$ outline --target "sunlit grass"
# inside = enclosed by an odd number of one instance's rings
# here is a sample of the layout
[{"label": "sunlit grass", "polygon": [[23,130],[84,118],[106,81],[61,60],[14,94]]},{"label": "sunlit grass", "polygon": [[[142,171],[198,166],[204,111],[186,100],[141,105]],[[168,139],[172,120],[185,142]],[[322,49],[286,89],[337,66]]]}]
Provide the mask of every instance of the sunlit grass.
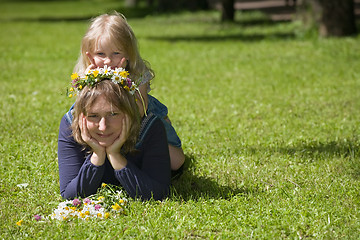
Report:
[{"label": "sunlit grass", "polygon": [[[48,215],[60,202],[57,162],[57,132],[60,119],[73,102],[65,97],[68,79],[79,52],[80,40],[87,27],[87,21],[60,20],[12,21],[11,16],[25,16],[33,19],[51,12],[53,16],[77,16],[75,9],[84,2],[55,2],[45,4],[47,10],[34,11],[45,6],[27,2],[26,7],[15,4],[6,8],[6,15],[1,15],[0,27],[4,33],[0,38],[0,67],[1,71],[0,120],[0,238],[98,239],[129,238],[147,239],[156,238],[278,239],[282,238],[355,239],[359,238],[359,178],[360,174],[359,153],[360,81],[359,38],[324,39],[297,37],[297,24],[254,21],[265,17],[257,12],[237,15],[238,23],[222,25],[218,23],[219,14],[215,12],[183,13],[175,15],[161,15],[129,20],[137,36],[143,57],[149,61],[156,73],[152,93],[169,107],[169,115],[181,138],[188,159],[186,173],[173,185],[173,195],[163,202],[148,202],[132,201],[130,215],[111,221],[57,223],[53,222],[38,223],[32,218],[36,214]],[[108,9],[114,2],[98,2],[91,9],[84,7],[83,16],[91,16]],[[51,4],[72,10],[55,11]],[[22,183],[30,184],[25,190],[16,186]],[[25,220],[20,227],[15,224],[21,219]]]}]

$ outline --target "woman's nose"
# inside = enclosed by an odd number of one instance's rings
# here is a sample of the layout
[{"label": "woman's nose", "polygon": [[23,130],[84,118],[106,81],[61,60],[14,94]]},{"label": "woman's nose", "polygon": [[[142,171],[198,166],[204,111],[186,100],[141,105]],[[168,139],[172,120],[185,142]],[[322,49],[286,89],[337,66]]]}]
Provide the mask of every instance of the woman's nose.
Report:
[{"label": "woman's nose", "polygon": [[102,117],[100,121],[99,120],[99,124],[98,127],[100,131],[102,131],[106,130],[106,121],[105,117]]}]

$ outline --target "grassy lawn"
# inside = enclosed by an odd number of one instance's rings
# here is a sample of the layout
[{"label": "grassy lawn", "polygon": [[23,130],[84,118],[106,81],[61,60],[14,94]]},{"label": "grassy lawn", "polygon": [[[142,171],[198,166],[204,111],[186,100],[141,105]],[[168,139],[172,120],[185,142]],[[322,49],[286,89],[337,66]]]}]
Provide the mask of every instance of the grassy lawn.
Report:
[{"label": "grassy lawn", "polygon": [[[151,201],[147,202],[131,201],[130,214],[111,220],[58,222],[54,221],[35,222],[34,214],[49,215],[60,201],[57,155],[57,136],[60,119],[74,101],[65,97],[65,90],[78,55],[81,39],[87,27],[87,18],[112,9],[120,9],[117,1],[99,1],[10,2],[0,1],[0,68],[2,75],[0,81],[0,239],[7,239],[184,239],[360,239],[360,77],[359,38],[320,39],[302,34],[296,23],[271,23],[258,13],[238,13],[235,24],[218,24],[219,14],[215,12],[186,13],[130,18],[129,22],[138,37],[142,56],[150,62],[156,73],[152,93],[169,107],[169,115],[182,140],[187,159],[187,171],[173,185],[172,196],[161,202]],[[24,189],[16,185],[28,183]],[[15,224],[23,219],[21,227]]]}]

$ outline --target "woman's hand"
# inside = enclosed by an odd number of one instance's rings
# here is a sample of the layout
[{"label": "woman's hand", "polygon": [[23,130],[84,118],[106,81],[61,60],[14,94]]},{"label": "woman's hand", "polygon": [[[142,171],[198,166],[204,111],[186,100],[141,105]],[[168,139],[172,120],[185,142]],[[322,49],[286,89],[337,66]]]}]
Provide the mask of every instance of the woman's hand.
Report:
[{"label": "woman's hand", "polygon": [[120,153],[121,148],[125,142],[127,140],[130,128],[130,122],[129,118],[125,113],[122,122],[122,129],[120,134],[119,137],[115,140],[113,144],[107,147],[106,150],[107,155],[114,153]]},{"label": "woman's hand", "polygon": [[84,142],[89,145],[93,152],[91,159],[91,161],[94,165],[99,166],[103,165],[105,161],[106,152],[104,147],[103,147],[98,143],[99,142],[90,136],[87,126],[87,122],[86,118],[82,112],[80,115],[79,121],[79,125],[81,132],[81,136]]},{"label": "woman's hand", "polygon": [[119,136],[114,142],[112,145],[106,148],[106,153],[111,164],[115,170],[119,170],[123,168],[127,165],[127,161],[125,157],[120,153],[121,148],[127,139],[129,134],[129,131],[131,126],[129,117],[125,114],[122,123],[122,130]]}]

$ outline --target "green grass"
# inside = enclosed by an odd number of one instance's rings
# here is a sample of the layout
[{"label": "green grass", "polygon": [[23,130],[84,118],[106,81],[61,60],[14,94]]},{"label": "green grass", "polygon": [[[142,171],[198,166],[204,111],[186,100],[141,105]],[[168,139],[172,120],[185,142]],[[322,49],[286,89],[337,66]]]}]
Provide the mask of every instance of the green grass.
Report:
[{"label": "green grass", "polygon": [[[0,91],[0,239],[111,239],[128,238],[147,239],[151,238],[178,239],[186,238],[223,239],[358,239],[360,235],[360,183],[360,128],[360,81],[359,38],[321,39],[300,35],[297,23],[281,23],[261,22],[265,17],[258,13],[237,13],[237,24],[218,24],[219,14],[215,12],[184,13],[128,19],[138,38],[143,57],[149,61],[156,73],[152,94],[169,106],[169,115],[181,138],[188,161],[185,174],[174,183],[172,196],[161,202],[148,202],[132,201],[130,214],[115,220],[87,222],[35,222],[32,217],[36,214],[49,215],[60,201],[57,159],[57,136],[60,119],[73,102],[64,96],[69,77],[79,52],[80,41],[88,23],[82,20],[75,21],[74,17],[80,16],[73,10],[82,7],[81,16],[92,16],[117,6],[113,1],[73,2],[49,2],[15,3],[1,2],[0,27],[3,33],[0,38]],[[30,184],[25,190],[16,186],[22,183]],[[21,218],[23,222],[21,227],[15,225]]]}]

